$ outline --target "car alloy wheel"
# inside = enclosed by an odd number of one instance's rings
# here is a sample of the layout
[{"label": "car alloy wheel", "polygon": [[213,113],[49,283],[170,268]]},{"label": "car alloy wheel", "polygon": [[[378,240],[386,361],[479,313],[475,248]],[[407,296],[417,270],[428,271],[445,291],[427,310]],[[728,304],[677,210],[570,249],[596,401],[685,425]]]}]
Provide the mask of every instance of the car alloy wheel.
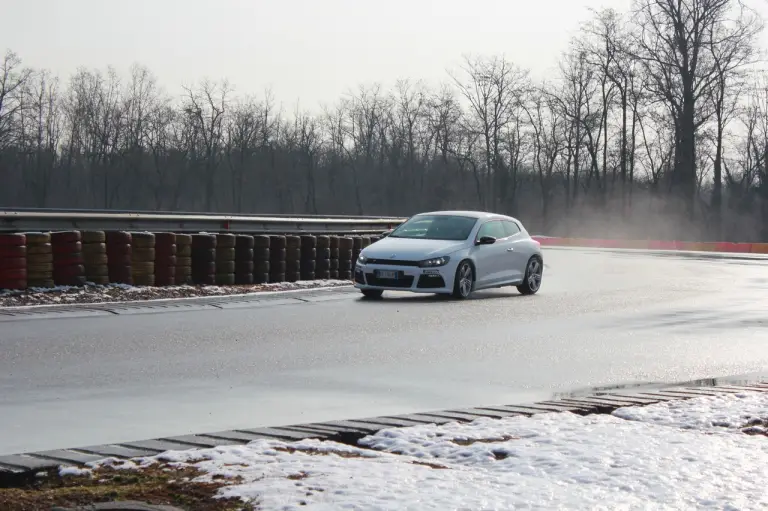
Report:
[{"label": "car alloy wheel", "polygon": [[471,264],[464,260],[457,269],[456,277],[454,285],[454,297],[465,299],[468,298],[472,291],[473,283],[473,270]]},{"label": "car alloy wheel", "polygon": [[543,270],[543,266],[542,262],[538,257],[534,256],[529,261],[527,265],[523,283],[517,287],[519,292],[526,295],[532,295],[539,291],[542,282]]}]

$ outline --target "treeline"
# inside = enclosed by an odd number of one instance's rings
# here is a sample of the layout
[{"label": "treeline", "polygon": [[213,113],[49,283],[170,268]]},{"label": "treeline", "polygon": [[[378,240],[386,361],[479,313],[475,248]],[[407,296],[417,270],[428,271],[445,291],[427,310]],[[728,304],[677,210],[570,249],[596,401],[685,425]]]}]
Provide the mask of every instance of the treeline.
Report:
[{"label": "treeline", "polygon": [[585,25],[559,61],[558,75],[540,84],[528,72],[501,56],[466,57],[462,68],[447,74],[445,86],[431,90],[418,81],[400,80],[390,91],[378,86],[357,89],[320,113],[282,110],[271,97],[236,96],[227,82],[202,82],[173,97],[161,90],[149,69],[134,65],[128,76],[80,68],[67,82],[44,71],[25,68],[16,53],[6,53],[0,74],[0,206],[55,207],[262,213],[376,214],[406,215],[432,209],[485,209],[517,215],[536,233],[555,235],[768,241],[768,87],[756,44],[764,22],[737,0],[636,0],[632,12],[600,11]]}]

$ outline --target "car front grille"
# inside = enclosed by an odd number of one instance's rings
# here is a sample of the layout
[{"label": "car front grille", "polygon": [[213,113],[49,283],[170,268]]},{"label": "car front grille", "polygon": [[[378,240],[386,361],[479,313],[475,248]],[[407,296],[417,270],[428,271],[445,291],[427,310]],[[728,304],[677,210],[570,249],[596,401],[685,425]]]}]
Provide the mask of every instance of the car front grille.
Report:
[{"label": "car front grille", "polygon": [[415,277],[409,275],[405,275],[398,279],[383,279],[377,278],[372,272],[364,274],[368,285],[381,287],[404,288],[411,288]]},{"label": "car front grille", "polygon": [[382,265],[398,266],[402,266],[419,267],[419,261],[398,260],[380,259],[368,259],[365,264]]}]

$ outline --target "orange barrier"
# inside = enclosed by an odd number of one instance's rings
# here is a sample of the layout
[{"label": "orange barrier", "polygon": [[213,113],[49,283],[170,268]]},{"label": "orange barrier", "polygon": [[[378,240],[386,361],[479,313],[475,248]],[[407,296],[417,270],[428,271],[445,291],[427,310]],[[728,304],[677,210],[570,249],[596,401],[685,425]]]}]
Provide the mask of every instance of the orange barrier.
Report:
[{"label": "orange barrier", "polygon": [[751,243],[751,248],[750,253],[768,254],[768,243],[754,243],[752,245]]}]

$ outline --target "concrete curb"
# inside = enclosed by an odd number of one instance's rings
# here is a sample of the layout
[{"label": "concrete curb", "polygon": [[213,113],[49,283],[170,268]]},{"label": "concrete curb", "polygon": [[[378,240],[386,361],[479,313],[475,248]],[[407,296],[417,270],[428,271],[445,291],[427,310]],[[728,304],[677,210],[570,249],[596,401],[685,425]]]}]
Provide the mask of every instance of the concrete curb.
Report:
[{"label": "concrete curb", "polygon": [[166,451],[196,450],[228,445],[243,445],[258,439],[293,441],[308,439],[331,440],[355,446],[361,438],[385,429],[430,424],[444,424],[452,422],[468,423],[480,418],[500,418],[558,412],[569,412],[581,415],[608,414],[621,407],[642,406],[667,401],[684,400],[705,396],[712,396],[750,391],[768,393],[768,382],[741,384],[726,383],[710,386],[672,385],[629,392],[599,392],[581,397],[566,397],[520,405],[494,405],[463,409],[456,409],[390,416],[375,417],[304,424],[194,434],[105,445],[98,445],[0,456],[0,487],[31,479],[39,472],[54,471],[62,467],[81,467],[88,463],[110,458],[125,459],[156,455]]}]

